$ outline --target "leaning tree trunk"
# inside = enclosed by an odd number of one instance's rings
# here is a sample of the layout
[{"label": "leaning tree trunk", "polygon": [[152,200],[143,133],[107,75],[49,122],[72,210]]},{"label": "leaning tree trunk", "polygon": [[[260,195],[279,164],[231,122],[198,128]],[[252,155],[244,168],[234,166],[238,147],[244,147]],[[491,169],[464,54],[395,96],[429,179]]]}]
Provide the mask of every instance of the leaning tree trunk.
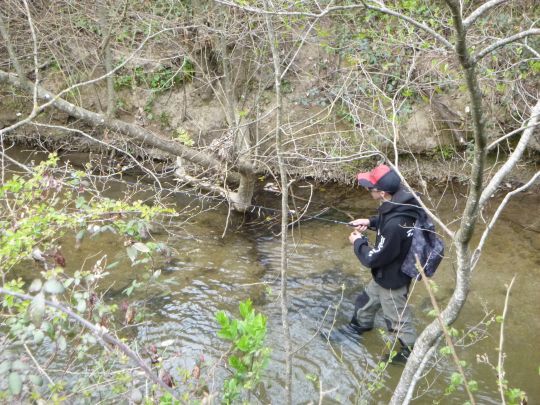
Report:
[{"label": "leaning tree trunk", "polygon": [[[66,101],[54,94],[38,86],[37,91],[37,96],[45,101],[44,105],[49,105],[83,121],[94,128],[105,128],[121,133],[141,145],[153,147],[162,151],[167,152],[181,160],[186,160],[211,170],[223,177],[225,182],[235,183],[239,185],[235,192],[228,191],[226,187],[208,183],[189,176],[182,176],[188,181],[208,190],[218,193],[230,199],[233,210],[243,212],[247,210],[251,204],[256,180],[256,170],[248,158],[241,157],[233,166],[215,159],[212,155],[193,149],[173,140],[162,138],[143,128],[118,119],[110,118],[75,105]],[[25,80],[21,80],[15,75],[0,70],[0,83],[7,83],[31,93],[35,85]],[[31,121],[43,108],[39,107],[26,119],[10,127],[0,130],[1,135],[11,130]]]},{"label": "leaning tree trunk", "polygon": [[[225,113],[232,136],[232,154],[238,157],[239,161],[251,167],[251,160],[252,156],[249,126],[242,124],[240,115],[237,111],[236,94],[234,87],[233,73],[233,69],[230,62],[230,58],[225,36],[221,36],[219,43],[223,73],[223,94]],[[256,178],[254,170],[250,172],[246,171],[240,174],[240,180],[239,185],[236,191],[229,193],[229,197],[232,207],[235,211],[244,212],[250,207],[254,193]],[[223,21],[226,21],[227,17],[226,12],[222,12]]]},{"label": "leaning tree trunk", "polygon": [[[484,130],[484,123],[481,92],[475,69],[475,65],[467,48],[466,33],[463,23],[459,1],[451,0],[446,1],[452,12],[454,24],[456,31],[456,52],[463,69],[470,99],[473,122],[474,140],[474,158],[470,176],[468,196],[459,229],[455,234],[453,242],[456,249],[457,261],[457,276],[455,289],[448,304],[441,314],[444,323],[449,326],[456,320],[469,294],[472,264],[469,246],[480,210],[480,199],[483,187],[483,173],[486,155],[486,138]],[[391,404],[400,405],[409,403],[420,374],[427,365],[425,357],[432,353],[443,332],[438,320],[434,320],[420,335],[413,350],[391,399]]]}]

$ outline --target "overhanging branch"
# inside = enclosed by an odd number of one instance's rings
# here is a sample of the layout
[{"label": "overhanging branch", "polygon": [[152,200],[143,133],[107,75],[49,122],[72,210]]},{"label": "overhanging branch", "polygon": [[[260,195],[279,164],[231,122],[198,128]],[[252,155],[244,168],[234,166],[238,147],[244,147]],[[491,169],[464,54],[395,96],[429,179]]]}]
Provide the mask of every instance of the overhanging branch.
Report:
[{"label": "overhanging branch", "polygon": [[465,30],[468,30],[471,25],[480,17],[485,13],[493,8],[499,4],[507,2],[509,0],[491,0],[480,6],[465,19],[463,21],[463,26]]},{"label": "overhanging branch", "polygon": [[515,42],[526,37],[536,35],[540,35],[540,29],[536,28],[537,29],[532,29],[524,31],[514,35],[500,40],[494,43],[488,47],[484,49],[471,58],[473,63],[477,62],[484,57],[495,50],[513,42]]},{"label": "overhanging branch", "polygon": [[[226,167],[218,160],[206,153],[193,149],[171,139],[161,138],[150,131],[136,125],[102,115],[75,105],[60,98],[38,85],[37,92],[39,98],[47,101],[48,104],[74,117],[82,120],[93,127],[103,127],[123,134],[127,136],[132,140],[138,142],[140,146],[146,146],[153,147],[178,157],[180,157],[207,168],[223,173],[226,171]],[[35,89],[33,85],[27,81],[19,79],[16,75],[2,71],[0,71],[0,83],[12,85],[27,92],[31,92]],[[251,165],[244,163],[239,163],[236,168],[240,172],[252,173],[253,169]],[[235,173],[228,173],[228,178],[234,181],[239,181],[239,176]],[[41,106],[36,109],[36,114],[44,110],[45,106]],[[11,128],[4,128],[0,133],[4,133]]]},{"label": "overhanging branch", "polygon": [[540,98],[531,111],[531,116],[521,137],[514,151],[503,165],[497,172],[484,189],[481,195],[479,202],[481,208],[485,205],[489,198],[493,195],[500,184],[506,176],[515,166],[523,154],[535,130],[536,126],[540,119]]}]

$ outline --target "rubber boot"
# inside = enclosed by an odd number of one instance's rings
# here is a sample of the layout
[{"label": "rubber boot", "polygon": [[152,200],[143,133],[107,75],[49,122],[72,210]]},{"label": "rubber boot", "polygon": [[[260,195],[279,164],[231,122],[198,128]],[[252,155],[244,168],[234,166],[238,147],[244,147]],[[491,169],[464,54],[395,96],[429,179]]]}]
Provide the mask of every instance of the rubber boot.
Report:
[{"label": "rubber boot", "polygon": [[387,354],[383,356],[382,361],[385,362],[389,362],[395,364],[405,364],[407,361],[411,353],[412,349],[413,348],[405,345],[402,345],[400,350],[392,357],[391,354]]},{"label": "rubber boot", "polygon": [[342,328],[346,329],[349,333],[354,333],[358,335],[361,335],[365,332],[371,331],[374,328],[370,327],[365,327],[360,325],[357,320],[354,316],[349,323]]}]

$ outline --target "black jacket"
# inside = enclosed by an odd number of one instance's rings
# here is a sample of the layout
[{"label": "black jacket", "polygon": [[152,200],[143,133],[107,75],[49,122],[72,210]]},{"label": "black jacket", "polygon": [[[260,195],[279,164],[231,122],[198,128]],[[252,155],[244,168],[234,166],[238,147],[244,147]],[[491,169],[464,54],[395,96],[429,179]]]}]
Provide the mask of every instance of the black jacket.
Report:
[{"label": "black jacket", "polygon": [[418,217],[421,209],[413,195],[405,189],[401,189],[392,196],[392,201],[386,201],[380,205],[377,216],[370,217],[370,228],[375,229],[377,233],[376,241],[373,247],[369,247],[367,238],[359,238],[354,243],[354,251],[362,264],[371,269],[372,275],[375,282],[384,288],[391,289],[396,289],[409,284],[411,279],[399,270],[410,248],[412,234],[408,231]]}]

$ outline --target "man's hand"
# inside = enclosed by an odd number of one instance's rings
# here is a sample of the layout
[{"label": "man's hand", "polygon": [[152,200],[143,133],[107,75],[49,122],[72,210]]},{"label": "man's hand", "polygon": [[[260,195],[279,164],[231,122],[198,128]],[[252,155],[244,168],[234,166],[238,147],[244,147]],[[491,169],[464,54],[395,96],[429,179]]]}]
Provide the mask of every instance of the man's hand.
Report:
[{"label": "man's hand", "polygon": [[355,230],[349,236],[349,240],[351,244],[355,244],[353,243],[358,239],[366,237],[361,233]]},{"label": "man's hand", "polygon": [[362,232],[367,230],[370,224],[370,220],[365,218],[361,218],[363,219],[356,219],[348,223],[352,226],[354,226],[356,231]]}]

